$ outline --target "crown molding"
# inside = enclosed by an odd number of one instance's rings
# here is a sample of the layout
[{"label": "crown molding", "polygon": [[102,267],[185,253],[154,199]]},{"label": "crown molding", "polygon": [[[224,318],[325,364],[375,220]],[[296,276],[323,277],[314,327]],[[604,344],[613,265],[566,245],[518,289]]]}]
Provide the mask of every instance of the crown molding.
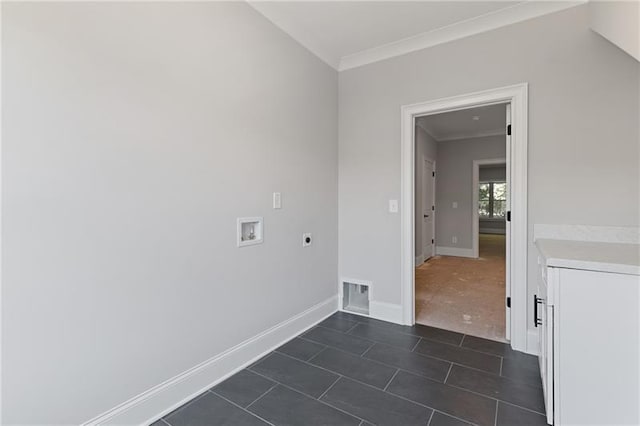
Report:
[{"label": "crown molding", "polygon": [[430,130],[426,128],[420,120],[416,120],[416,126],[423,130],[429,136],[438,143],[439,140]]},{"label": "crown molding", "polygon": [[556,1],[550,2],[544,1],[528,0],[521,3],[482,15],[414,36],[342,57],[339,62],[338,71],[343,71],[402,55],[498,28],[548,14],[560,11],[587,3],[587,0],[567,1]]}]

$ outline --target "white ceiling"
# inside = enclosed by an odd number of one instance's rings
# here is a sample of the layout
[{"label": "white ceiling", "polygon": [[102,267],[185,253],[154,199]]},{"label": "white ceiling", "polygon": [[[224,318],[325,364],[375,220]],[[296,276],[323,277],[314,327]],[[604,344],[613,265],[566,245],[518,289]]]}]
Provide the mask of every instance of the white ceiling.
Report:
[{"label": "white ceiling", "polygon": [[484,31],[577,5],[584,1],[475,1],[249,1],[250,5],[283,30],[334,68],[344,70]]},{"label": "white ceiling", "polygon": [[[506,104],[499,104],[456,111],[420,117],[416,119],[416,124],[429,133],[432,137],[438,141],[446,141],[464,139],[475,137],[501,135],[505,135],[506,121]],[[475,116],[479,120],[473,120]]]}]

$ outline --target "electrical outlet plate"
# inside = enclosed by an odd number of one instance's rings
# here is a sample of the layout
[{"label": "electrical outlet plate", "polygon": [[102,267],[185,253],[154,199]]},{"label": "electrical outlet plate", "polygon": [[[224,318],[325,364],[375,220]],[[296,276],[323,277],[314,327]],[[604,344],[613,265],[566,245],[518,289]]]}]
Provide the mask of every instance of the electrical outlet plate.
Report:
[{"label": "electrical outlet plate", "polygon": [[302,246],[305,247],[312,245],[313,239],[312,234],[310,233],[304,233],[303,235],[302,242]]}]

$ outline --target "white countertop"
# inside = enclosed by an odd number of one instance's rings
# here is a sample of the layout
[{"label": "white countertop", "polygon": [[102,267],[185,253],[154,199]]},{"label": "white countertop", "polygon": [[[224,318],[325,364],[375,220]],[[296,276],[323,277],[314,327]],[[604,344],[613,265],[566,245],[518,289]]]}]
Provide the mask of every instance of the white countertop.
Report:
[{"label": "white countertop", "polygon": [[540,253],[545,259],[547,266],[626,274],[640,275],[640,244],[626,243],[616,243],[585,241],[578,241],[547,239],[537,239],[535,243]]}]

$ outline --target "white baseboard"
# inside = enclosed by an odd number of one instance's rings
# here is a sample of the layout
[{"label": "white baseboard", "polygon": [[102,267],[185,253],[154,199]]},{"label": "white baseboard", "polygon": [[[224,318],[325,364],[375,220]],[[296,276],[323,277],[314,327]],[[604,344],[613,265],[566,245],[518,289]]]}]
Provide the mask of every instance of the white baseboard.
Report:
[{"label": "white baseboard", "polygon": [[539,355],[538,350],[538,333],[534,330],[527,330],[527,347],[525,352],[530,354],[533,355],[537,356]]},{"label": "white baseboard", "polygon": [[450,247],[436,246],[436,254],[439,255],[462,257],[476,258],[475,257],[472,249]]},{"label": "white baseboard", "polygon": [[337,311],[337,295],[326,300],[287,320],[278,324],[259,334],[160,384],[85,422],[82,426],[113,425],[148,425],[252,363],[284,343],[303,332]]},{"label": "white baseboard", "polygon": [[415,265],[419,265],[423,263],[424,263],[425,259],[423,254],[422,254],[415,256]]},{"label": "white baseboard", "polygon": [[370,301],[370,317],[373,318],[394,323],[401,324],[403,323],[402,318],[403,316],[402,305],[376,301]]},{"label": "white baseboard", "polygon": [[506,230],[502,229],[488,228],[480,228],[479,231],[480,234],[500,234],[504,235],[506,234]]}]

